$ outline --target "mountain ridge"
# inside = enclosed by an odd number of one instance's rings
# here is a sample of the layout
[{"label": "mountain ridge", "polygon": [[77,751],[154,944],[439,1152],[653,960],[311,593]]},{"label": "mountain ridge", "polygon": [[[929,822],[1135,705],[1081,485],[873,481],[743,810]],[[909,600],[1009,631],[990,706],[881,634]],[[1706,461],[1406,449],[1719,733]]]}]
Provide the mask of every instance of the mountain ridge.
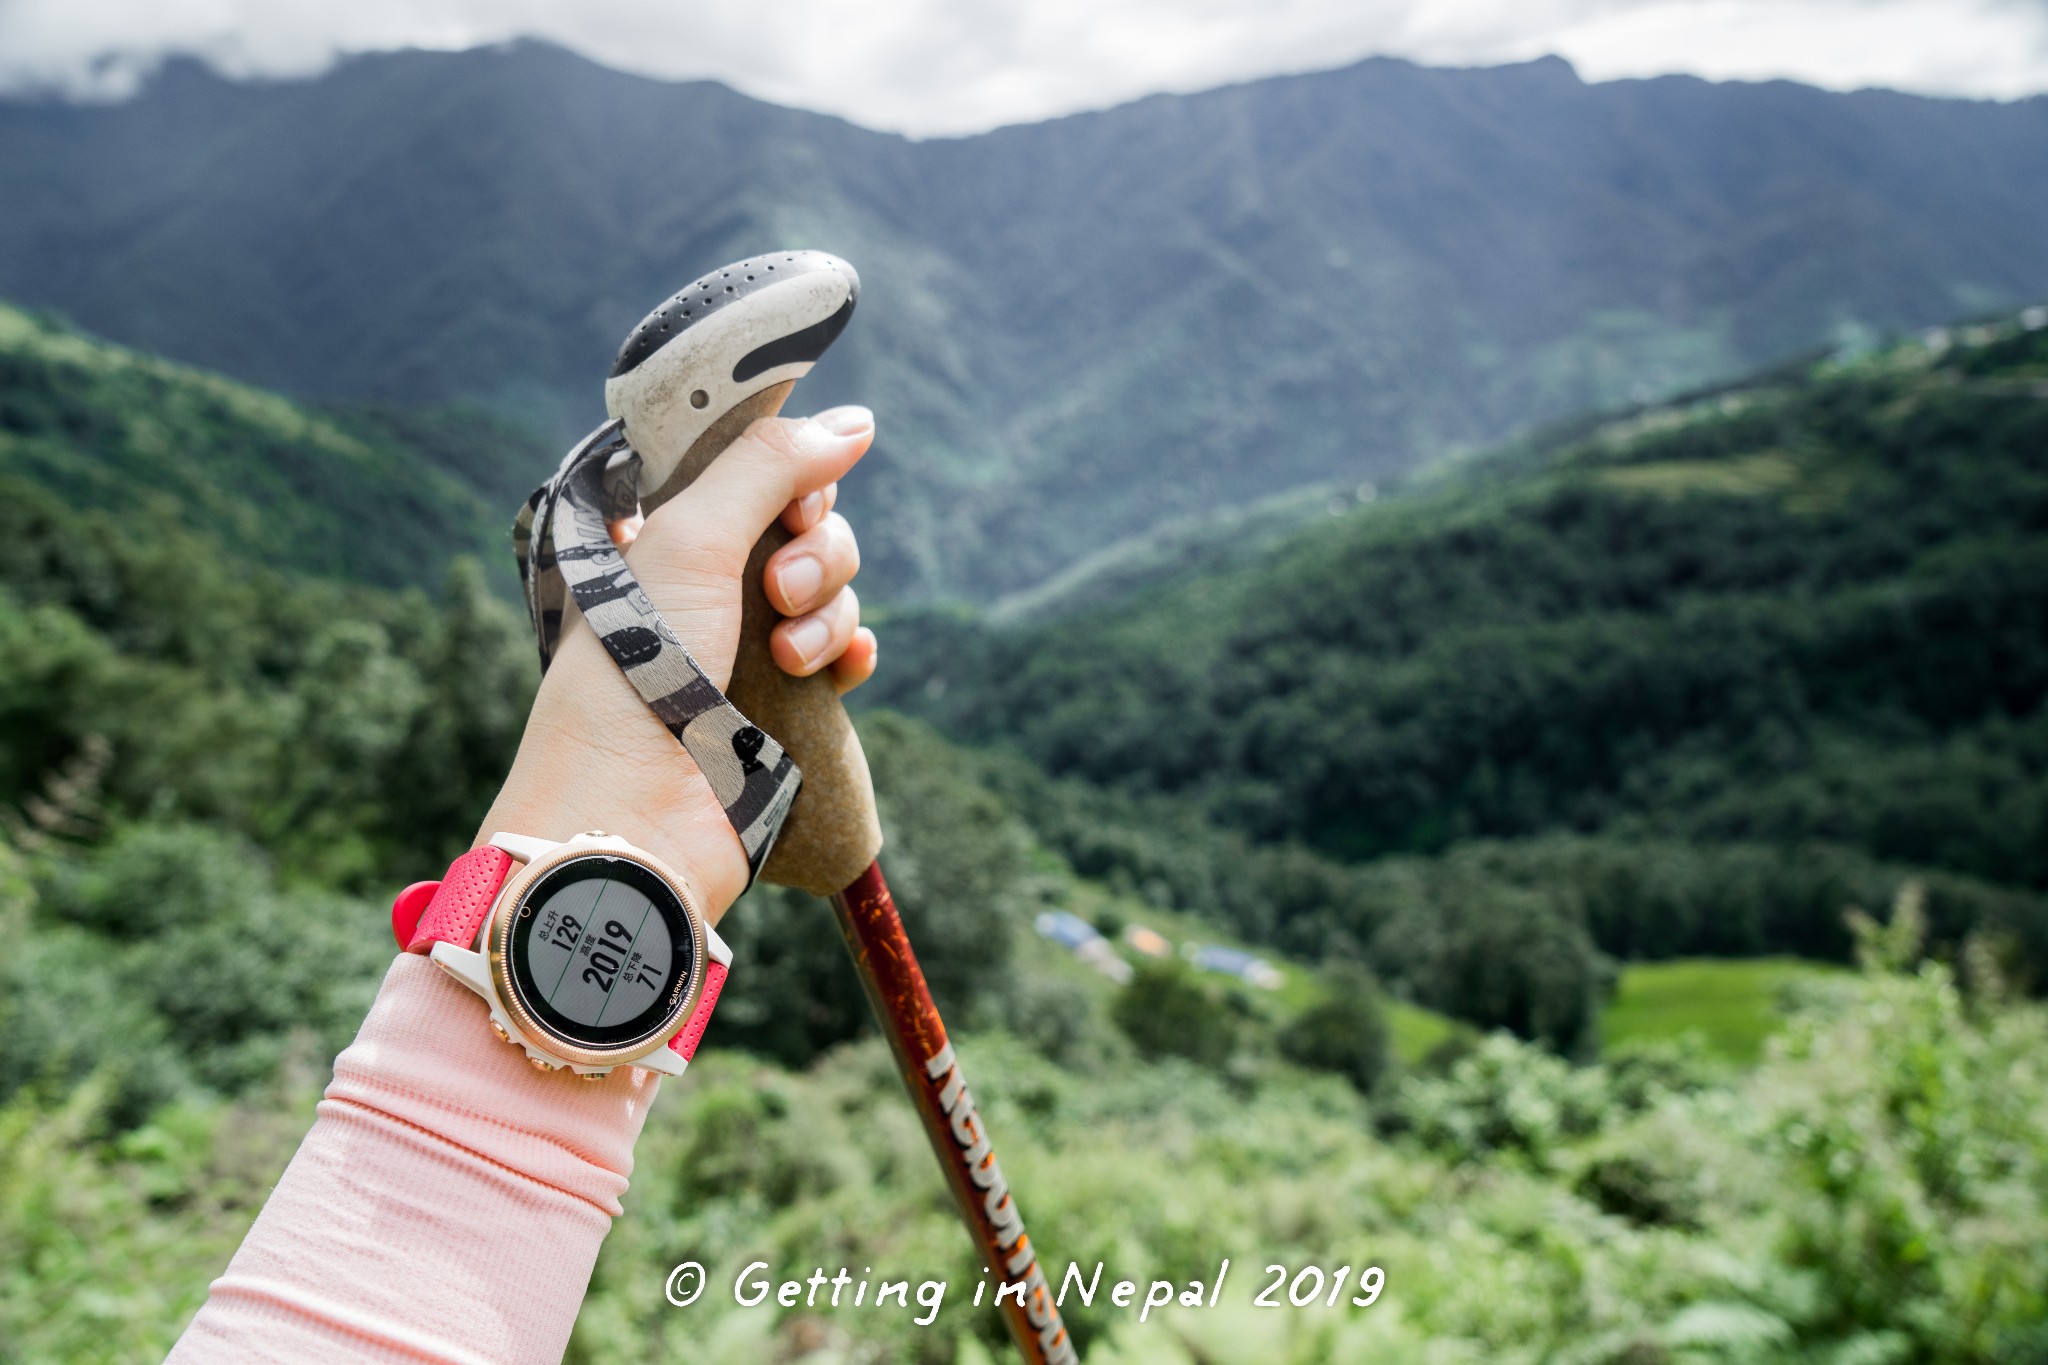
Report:
[{"label": "mountain ridge", "polygon": [[710,82],[670,84],[608,71],[558,49],[522,44],[466,53],[359,56],[317,80],[239,86],[190,65],[169,68],[131,103],[91,108],[0,100],[0,195],[26,208],[0,223],[0,293],[63,312],[97,333],[305,397],[407,404],[467,401],[521,417],[561,441],[597,419],[602,370],[623,331],[681,278],[775,240],[813,244],[852,258],[868,282],[862,316],[804,390],[807,405],[862,398],[882,413],[883,441],[847,490],[862,514],[873,590],[886,598],[993,598],[1035,585],[1129,534],[1303,484],[1381,479],[1442,452],[1490,443],[1531,422],[1707,382],[1818,344],[1852,342],[2048,294],[2048,190],[2025,170],[2048,160],[2048,100],[1996,106],[1872,91],[1840,96],[1786,83],[1726,87],[1683,77],[1586,85],[1561,61],[1444,71],[1384,58],[955,138],[918,141],[756,101]]}]

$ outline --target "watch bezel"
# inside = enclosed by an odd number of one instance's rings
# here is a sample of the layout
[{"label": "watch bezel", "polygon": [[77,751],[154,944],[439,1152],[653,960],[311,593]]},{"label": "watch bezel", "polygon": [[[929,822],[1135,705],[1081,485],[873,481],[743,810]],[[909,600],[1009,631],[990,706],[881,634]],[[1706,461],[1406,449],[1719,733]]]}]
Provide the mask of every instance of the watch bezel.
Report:
[{"label": "watch bezel", "polygon": [[[709,958],[707,923],[685,884],[657,859],[618,840],[564,844],[531,861],[509,878],[494,907],[486,934],[492,986],[509,1017],[521,1033],[562,1061],[587,1066],[615,1066],[640,1059],[666,1046],[692,1015],[701,999]],[[689,929],[692,963],[686,988],[651,1036],[615,1048],[593,1048],[567,1037],[527,1009],[512,981],[509,947],[510,933],[529,894],[556,869],[587,858],[606,858],[630,862],[648,871],[675,894]]]}]

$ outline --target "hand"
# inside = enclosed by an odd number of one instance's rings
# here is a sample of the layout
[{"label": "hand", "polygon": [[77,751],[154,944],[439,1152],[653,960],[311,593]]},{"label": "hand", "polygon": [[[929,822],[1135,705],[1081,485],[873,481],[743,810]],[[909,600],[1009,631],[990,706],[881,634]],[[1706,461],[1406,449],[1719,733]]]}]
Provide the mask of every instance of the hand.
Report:
[{"label": "hand", "polygon": [[[843,406],[807,419],[767,418],[757,421],[691,485],[640,524],[613,528],[644,591],[715,684],[724,689],[731,676],[741,620],[741,576],[753,546],[778,515],[795,537],[766,562],[763,585],[770,604],[787,617],[771,634],[776,664],[799,677],[827,669],[841,693],[863,683],[875,669],[878,648],[872,631],[859,625],[859,603],[849,583],[859,568],[859,549],[847,520],[833,511],[839,478],[869,449],[875,431],[871,412]],[[715,922],[747,884],[747,866],[739,840],[694,761],[654,715],[578,615],[565,628],[532,710],[511,772],[478,833],[478,843],[498,830],[560,840],[593,828],[624,837],[662,858],[684,878],[707,917]]]}]

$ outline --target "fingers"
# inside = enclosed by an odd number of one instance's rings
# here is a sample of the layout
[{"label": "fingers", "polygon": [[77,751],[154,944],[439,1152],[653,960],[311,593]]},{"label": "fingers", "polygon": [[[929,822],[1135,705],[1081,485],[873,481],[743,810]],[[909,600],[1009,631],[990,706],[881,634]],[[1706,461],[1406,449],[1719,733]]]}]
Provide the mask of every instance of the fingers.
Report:
[{"label": "fingers", "polygon": [[793,534],[800,534],[810,529],[835,507],[839,484],[835,482],[822,489],[795,499],[782,512],[782,523]]},{"label": "fingers", "polygon": [[853,531],[845,518],[830,512],[820,522],[775,552],[764,567],[764,589],[771,605],[782,615],[795,617],[816,610],[854,578],[860,566],[860,554]]},{"label": "fingers", "polygon": [[778,624],[770,634],[770,646],[777,665],[794,676],[808,676],[844,656],[858,629],[859,606],[857,597],[851,588],[842,587],[815,611]]},{"label": "fingers", "polygon": [[[771,632],[770,649],[779,667],[800,676],[825,672],[840,692],[857,685],[874,672],[876,638],[859,624],[860,603],[848,584],[861,565],[852,529],[833,511],[838,481],[866,452],[874,437],[873,418],[864,408],[841,408],[812,419],[766,419],[754,423],[687,489],[644,520],[624,518],[609,528],[648,596],[715,685],[727,686],[743,615],[741,579],[753,547],[779,515],[793,538],[762,565],[769,605],[787,616]],[[746,860],[709,785],[622,675],[595,636],[572,612],[543,683],[513,768],[484,826],[560,836],[599,823],[687,867],[715,913],[747,884]]]},{"label": "fingers", "polygon": [[645,518],[636,511],[631,516],[607,522],[607,527],[610,538],[615,546],[623,550],[631,545],[644,525]]},{"label": "fingers", "polygon": [[831,664],[831,676],[836,690],[842,695],[856,688],[873,676],[878,662],[878,642],[874,632],[867,627],[859,627],[855,632],[844,653]]},{"label": "fingers", "polygon": [[759,535],[790,505],[833,484],[866,452],[874,436],[873,416],[865,407],[835,408],[810,419],[763,418],[755,422],[687,489],[651,515],[636,540],[637,564],[644,564],[643,577],[661,578],[669,567],[684,575],[710,568],[736,574]]},{"label": "fingers", "polygon": [[[783,615],[801,619],[782,623],[771,637],[779,666],[801,677],[828,667],[837,692],[846,693],[869,679],[875,670],[878,648],[873,630],[858,626],[858,603],[852,591],[843,591],[859,570],[859,548],[851,528],[844,518],[828,511],[770,558],[764,569],[764,591],[772,607]],[[836,484],[809,496],[819,501],[806,508],[800,498],[785,513],[785,524],[795,512],[804,520],[819,504],[828,507]]]}]

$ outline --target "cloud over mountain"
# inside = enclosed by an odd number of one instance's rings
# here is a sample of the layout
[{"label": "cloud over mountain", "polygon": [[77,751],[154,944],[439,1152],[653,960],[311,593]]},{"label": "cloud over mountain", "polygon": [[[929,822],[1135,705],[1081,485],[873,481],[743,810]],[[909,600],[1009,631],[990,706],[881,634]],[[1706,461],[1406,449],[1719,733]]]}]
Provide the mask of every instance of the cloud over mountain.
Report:
[{"label": "cloud over mountain", "polygon": [[121,96],[166,54],[196,55],[231,75],[311,75],[344,54],[417,47],[447,51],[526,37],[545,38],[620,69],[668,78],[714,78],[761,98],[918,135],[960,133],[1102,107],[1161,91],[1185,92],[1278,73],[1325,69],[1373,55],[1395,55],[1439,65],[1496,64],[1561,53],[1591,79],[1684,72],[1716,78],[1792,78],[1834,89],[1881,86],[1939,94],[2007,98],[2048,89],[2048,6],[2037,0],[1338,0],[869,0],[791,0],[771,6],[716,0],[674,6],[633,0],[190,0],[11,0],[0,8],[0,85]]}]

